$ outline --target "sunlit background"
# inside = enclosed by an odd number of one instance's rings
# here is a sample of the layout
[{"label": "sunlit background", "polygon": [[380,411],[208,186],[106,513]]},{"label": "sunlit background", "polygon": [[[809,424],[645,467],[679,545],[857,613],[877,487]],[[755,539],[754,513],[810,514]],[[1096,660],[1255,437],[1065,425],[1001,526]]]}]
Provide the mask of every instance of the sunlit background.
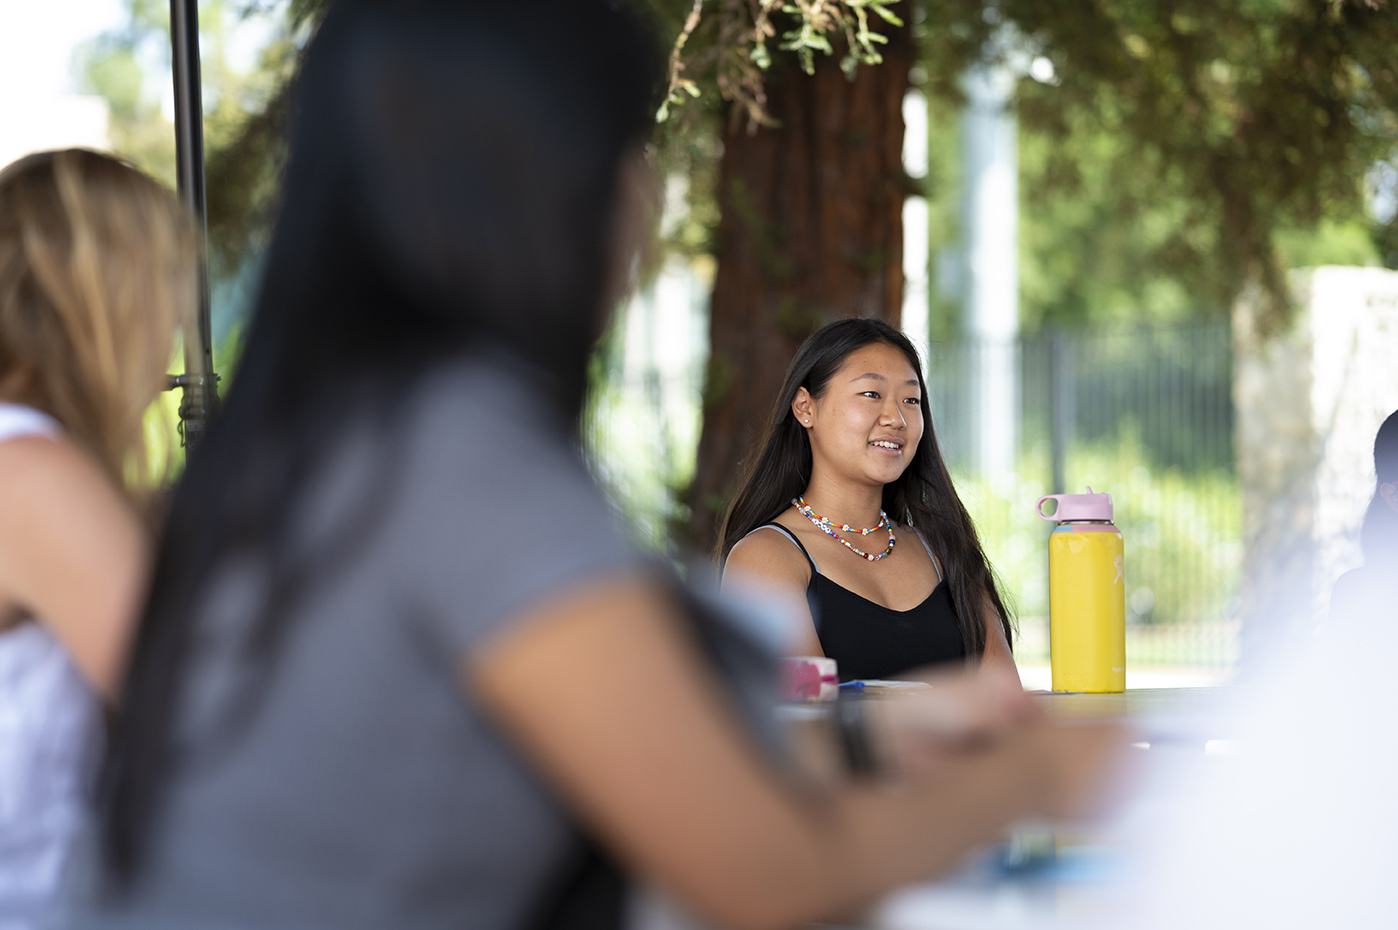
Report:
[{"label": "sunlit background", "polygon": [[[1110,491],[1126,544],[1129,685],[1220,684],[1238,663],[1248,584],[1265,585],[1263,568],[1248,582],[1248,564],[1277,564],[1302,539],[1318,618],[1329,582],[1359,561],[1355,538],[1366,492],[1365,431],[1372,440],[1374,410],[1398,408],[1398,387],[1380,377],[1398,294],[1372,229],[1393,222],[1397,168],[1382,159],[1360,180],[1365,196],[1329,210],[1319,223],[1278,231],[1276,243],[1286,269],[1332,266],[1325,273],[1291,272],[1299,309],[1295,329],[1269,342],[1249,341],[1249,302],[1220,292],[1195,257],[1219,248],[1191,218],[1187,194],[1157,188],[1123,156],[1125,142],[1107,125],[1048,126],[1043,109],[1062,77],[1049,59],[1028,53],[969,77],[961,107],[921,87],[929,77],[915,66],[905,104],[904,168],[919,190],[904,205],[904,328],[925,353],[936,430],[1020,618],[1017,652],[1028,685],[1047,687],[1047,536],[1051,526],[1033,513],[1042,493]],[[662,252],[616,321],[597,357],[584,437],[595,469],[645,546],[684,562],[689,486],[695,472],[708,367],[708,297],[714,280],[712,171],[721,141],[699,137],[691,164],[665,178]],[[0,1],[0,164],[34,149],[74,144],[113,149],[173,186],[174,154],[167,4],[153,0]],[[292,2],[200,3],[205,120],[211,199],[214,361],[226,384],[233,375],[266,233],[252,210],[225,208],[219,197],[271,204],[273,179],[238,171],[259,161],[239,146],[250,122],[263,119],[307,35]],[[169,437],[174,397],[152,416],[152,431]],[[1243,515],[1250,498],[1258,516],[1250,530]],[[1213,78],[1229,81],[1228,63],[1218,61]],[[1022,107],[1006,106],[1018,86]]]},{"label": "sunlit background", "polygon": [[[30,151],[67,146],[85,146],[114,151],[175,187],[174,95],[170,67],[168,3],[145,0],[66,0],[50,3],[0,0],[0,131],[0,165]],[[262,113],[275,83],[284,75],[294,43],[287,29],[287,3],[212,3],[201,3],[201,46],[206,145],[212,152],[238,133],[252,115]],[[216,369],[225,374],[235,365],[241,323],[248,311],[256,268],[256,250],[243,250],[234,262],[222,261],[226,254],[214,251],[212,311]],[[179,393],[169,392],[147,418],[152,471],[174,478],[182,467],[183,455],[176,430]],[[178,352],[171,362],[171,373],[184,371]]]}]

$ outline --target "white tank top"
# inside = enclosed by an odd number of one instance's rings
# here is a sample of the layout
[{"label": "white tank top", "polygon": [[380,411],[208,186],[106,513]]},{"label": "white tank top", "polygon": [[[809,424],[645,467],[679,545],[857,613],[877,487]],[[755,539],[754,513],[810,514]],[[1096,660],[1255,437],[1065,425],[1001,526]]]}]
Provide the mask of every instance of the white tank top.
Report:
[{"label": "white tank top", "polygon": [[[102,740],[100,702],[48,628],[40,622],[29,621],[0,633],[0,928],[22,930],[42,925],[55,908],[61,883],[85,812]],[[0,442],[27,436],[61,437],[63,431],[51,417],[25,406],[0,403]]]}]

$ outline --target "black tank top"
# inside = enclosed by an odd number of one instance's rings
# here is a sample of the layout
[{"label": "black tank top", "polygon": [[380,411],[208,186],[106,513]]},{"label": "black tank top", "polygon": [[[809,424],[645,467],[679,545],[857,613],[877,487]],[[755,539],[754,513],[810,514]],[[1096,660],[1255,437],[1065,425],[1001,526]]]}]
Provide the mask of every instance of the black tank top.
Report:
[{"label": "black tank top", "polygon": [[795,535],[781,524],[771,523],[759,528],[777,529],[798,547],[811,565],[811,578],[805,593],[824,655],[836,659],[840,681],[889,678],[921,667],[966,659],[966,650],[947,584],[941,578],[929,596],[919,605],[907,611],[892,610],[848,590],[821,574],[813,558]]}]

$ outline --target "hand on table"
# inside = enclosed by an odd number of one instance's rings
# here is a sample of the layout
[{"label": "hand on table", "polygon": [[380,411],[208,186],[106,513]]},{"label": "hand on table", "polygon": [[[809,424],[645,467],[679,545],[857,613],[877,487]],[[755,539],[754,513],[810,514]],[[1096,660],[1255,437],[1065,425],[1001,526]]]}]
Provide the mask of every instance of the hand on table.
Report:
[{"label": "hand on table", "polygon": [[1041,719],[1025,733],[1026,762],[1038,776],[1039,797],[1036,806],[1037,813],[1052,820],[1067,821],[1092,817],[1104,813],[1120,799],[1125,779],[1130,739],[1128,728],[1119,723],[1062,723]]},{"label": "hand on table", "polygon": [[1035,776],[1035,813],[1055,819],[1070,819],[1096,813],[1104,806],[1108,787],[1130,742],[1126,728],[1115,724],[1066,724],[1050,721],[1023,691],[1015,674],[992,667],[969,673],[937,673],[919,678],[931,687],[869,700],[870,730],[887,772],[894,778],[921,780],[939,777],[960,762],[985,755],[1001,755],[1008,764],[1022,765]]},{"label": "hand on table", "polygon": [[997,667],[988,667],[972,672],[936,672],[915,678],[930,686],[925,689],[895,692],[889,695],[866,699],[872,738],[881,761],[891,774],[916,776],[936,773],[950,760],[988,747],[1015,730],[1043,717],[1041,712],[1024,693],[1016,676]]}]

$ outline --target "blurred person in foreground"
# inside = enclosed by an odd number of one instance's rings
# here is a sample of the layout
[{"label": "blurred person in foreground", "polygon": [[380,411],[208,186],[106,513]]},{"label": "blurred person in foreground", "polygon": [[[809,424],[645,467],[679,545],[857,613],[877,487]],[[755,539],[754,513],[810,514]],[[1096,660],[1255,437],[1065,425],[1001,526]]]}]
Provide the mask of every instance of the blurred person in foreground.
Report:
[{"label": "blurred person in foreground", "polygon": [[103,735],[101,701],[114,699],[149,567],[149,541],[144,516],[144,414],[164,382],[174,329],[193,297],[194,248],[191,229],[173,196],[151,178],[110,157],[84,149],[30,154],[0,171],[0,927],[36,926],[55,899],[89,796]]},{"label": "blurred person in foreground", "polygon": [[[1286,642],[1222,699],[1202,738],[1213,740],[1216,754],[1179,754],[1166,787],[1150,800],[1157,808],[1140,840],[1139,880],[1124,897],[1132,904],[1109,914],[1096,926],[1168,930],[1184,926],[1205,930],[1264,927],[1274,930],[1394,926],[1392,883],[1398,860],[1393,839],[1398,833],[1398,793],[1392,789],[1398,754],[1393,735],[1392,667],[1398,656],[1398,439],[1398,413],[1382,424],[1374,445],[1376,489],[1360,532],[1365,565],[1342,576],[1333,592],[1329,623],[1314,635]],[[1313,626],[1312,604],[1295,604],[1294,615],[1262,617],[1274,631]]]},{"label": "blurred person in foreground", "polygon": [[901,883],[934,874],[1023,814],[1071,814],[1091,797],[1118,736],[1100,728],[1059,729],[1030,714],[1005,678],[949,684],[925,701],[844,720],[844,745],[911,761],[901,789],[837,779],[820,785],[784,767],[765,690],[745,683],[773,662],[744,625],[695,602],[627,547],[575,449],[591,347],[623,290],[642,231],[648,175],[639,152],[652,125],[661,56],[626,4],[576,0],[530,3],[347,0],[332,6],[310,47],[298,82],[283,201],[240,371],[224,408],[175,494],[129,676],[112,754],[92,890],[72,918],[78,927],[430,928],[621,925],[629,880],[652,883],[709,919],[739,927],[787,927],[841,911]]},{"label": "blurred person in foreground", "polygon": [[1360,539],[1365,565],[1344,574],[1338,579],[1332,592],[1331,615],[1336,619],[1353,617],[1364,612],[1377,612],[1390,618],[1398,616],[1398,411],[1387,417],[1376,435],[1373,454],[1376,479],[1376,487],[1361,527]]},{"label": "blurred person in foreground", "polygon": [[1015,673],[1009,617],[973,523],[958,496],[939,450],[917,351],[902,333],[877,319],[846,319],[827,324],[806,339],[792,360],[763,435],[723,521],[718,552],[727,585],[759,583],[785,594],[795,607],[802,635],[795,647],[796,654],[834,657],[841,680],[891,678],[933,665],[969,661]]}]

